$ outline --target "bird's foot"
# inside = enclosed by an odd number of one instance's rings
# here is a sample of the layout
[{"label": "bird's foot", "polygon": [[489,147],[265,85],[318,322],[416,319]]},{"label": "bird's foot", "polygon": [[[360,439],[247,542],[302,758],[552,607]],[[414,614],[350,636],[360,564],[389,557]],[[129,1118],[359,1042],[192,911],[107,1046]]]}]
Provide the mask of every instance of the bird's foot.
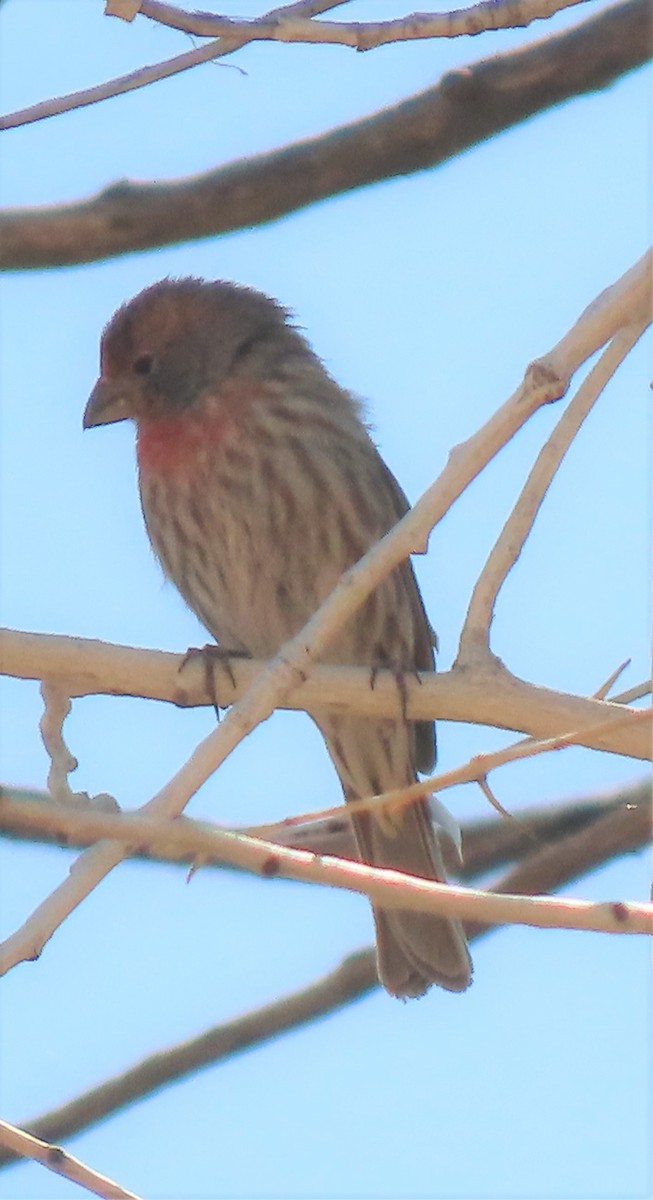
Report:
[{"label": "bird's foot", "polygon": [[213,643],[209,643],[202,647],[190,647],[186,652],[179,668],[180,673],[186,667],[189,662],[199,658],[203,667],[205,688],[211,699],[218,722],[220,718],[220,708],[227,705],[220,705],[217,696],[215,684],[215,670],[216,666],[220,667],[227,675],[232,686],[235,690],[236,682],[230,661],[235,658],[247,658],[251,657],[247,651],[240,649],[230,649]]},{"label": "bird's foot", "polygon": [[397,664],[389,662],[376,663],[370,670],[370,689],[374,690],[379,670],[389,670],[393,675],[400,701],[402,720],[406,723],[408,719],[407,715],[408,697],[406,680],[408,676],[413,676],[421,683],[418,672],[414,669],[407,669]]}]

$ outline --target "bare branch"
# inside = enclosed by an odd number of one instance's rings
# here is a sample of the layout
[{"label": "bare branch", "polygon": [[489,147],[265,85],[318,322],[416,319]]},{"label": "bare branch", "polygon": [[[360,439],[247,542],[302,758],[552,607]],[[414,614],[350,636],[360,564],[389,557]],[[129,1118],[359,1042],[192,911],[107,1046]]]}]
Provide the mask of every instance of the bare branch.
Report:
[{"label": "bare branch", "polygon": [[652,686],[651,681],[648,680],[632,687],[611,698],[613,703],[631,704],[635,701],[651,694]]},{"label": "bare branch", "polygon": [[0,974],[5,974],[18,963],[37,959],[47,941],[69,913],[99,881],[99,869],[107,863],[114,865],[125,855],[125,846],[144,844],[151,846],[171,840],[202,861],[206,852],[265,878],[286,878],[329,886],[364,894],[377,905],[455,917],[484,925],[513,923],[542,928],[561,928],[623,934],[653,934],[653,905],[631,902],[597,903],[573,899],[559,900],[511,895],[498,895],[448,884],[437,883],[393,870],[376,868],[346,860],[318,856],[212,826],[179,820],[170,822],[149,816],[92,812],[75,809],[77,823],[104,840],[84,853],[73,866],[70,875],[0,947]]},{"label": "bare branch", "polygon": [[[196,12],[187,14],[171,5],[159,3],[155,0],[148,4],[147,0],[126,0],[129,7],[133,9],[131,14],[117,11],[118,4],[125,4],[125,0],[105,0],[105,15],[120,17],[130,23],[139,13],[160,23],[184,32],[201,34],[183,24],[184,20],[201,21],[206,18],[210,21],[216,19],[212,14]],[[269,19],[283,19],[283,17],[310,20],[314,17],[344,5],[350,0],[299,0],[297,2],[275,9],[257,20],[264,23]],[[221,36],[218,30],[208,32],[205,36]],[[180,18],[181,24],[175,22],[175,13]],[[218,22],[225,19],[218,17]]]},{"label": "bare branch", "polygon": [[[246,33],[228,38],[217,39],[207,45],[199,47],[161,63],[146,67],[96,86],[64,96],[53,98],[0,118],[0,130],[12,128],[31,123],[104,100],[148,85],[206,62],[227,56],[254,39]],[[299,2],[274,10],[268,15],[272,18],[285,12],[309,15],[335,7],[344,0],[321,3],[310,0],[299,0]]]},{"label": "bare branch", "polygon": [[[651,790],[649,778],[633,784],[624,785],[603,796],[522,811],[509,821],[492,819],[463,825],[461,830],[464,849],[463,863],[452,855],[448,864],[452,873],[468,880],[497,866],[532,853],[540,845],[580,831],[607,813],[626,807],[632,810],[638,807],[650,813]],[[4,787],[0,788],[0,832],[4,837],[82,848],[97,840],[98,828],[80,806],[53,804],[47,793]],[[351,826],[351,814],[342,806],[334,817],[280,823],[275,830],[275,842],[289,848],[360,861]],[[216,854],[207,839],[203,839],[204,823],[181,818],[173,824],[163,827],[164,837],[129,847],[129,857],[168,863],[193,864],[197,859],[197,846],[201,845],[202,867],[233,868],[233,864]],[[615,847],[615,854],[639,848],[643,822],[633,822],[629,833],[636,841]],[[198,839],[191,848],[175,837],[176,831],[186,825],[194,829]],[[239,827],[232,832],[254,837],[257,831],[251,827]]]},{"label": "bare branch", "polygon": [[[417,781],[412,784],[376,795],[348,801],[349,814],[379,811],[396,813],[425,795],[443,791],[451,787],[466,783],[483,783],[490,771],[516,761],[579,744],[580,733],[572,731],[541,741],[527,738],[497,751],[477,754],[462,765]],[[278,841],[279,830],[295,823],[305,825],[308,821],[331,819],[341,811],[340,806],[304,814],[276,823],[270,823],[255,827],[250,831],[254,836]],[[624,724],[640,724],[645,727],[650,742],[652,728],[653,708],[642,710],[615,711],[600,727]],[[493,804],[508,817],[508,813],[492,799]]]},{"label": "bare branch", "polygon": [[16,1156],[33,1159],[45,1167],[106,1200],[140,1200],[135,1194],[126,1190],[109,1178],[100,1174],[61,1148],[24,1131],[0,1119],[0,1142],[10,1154],[12,1159]]},{"label": "bare branch", "polygon": [[[491,818],[463,825],[462,830],[464,852],[463,878],[472,878],[516,859],[521,860],[546,847],[560,844],[563,840],[583,833],[603,818],[615,812],[622,812],[613,847],[613,856],[634,851],[649,843],[651,835],[651,778],[647,776],[633,783],[619,786],[602,795],[525,809],[515,814],[510,822]],[[544,891],[551,891],[562,880],[546,881]],[[520,886],[516,890],[530,892],[529,886]],[[591,869],[589,864],[574,873]],[[575,844],[580,854],[581,841]]]},{"label": "bare branch", "polygon": [[[521,493],[475,585],[460,638],[457,664],[466,667],[479,656],[486,657],[490,652],[490,628],[499,591],[520,555],[548,490],[573,440],[605,387],[650,322],[650,297],[643,325],[632,325],[622,330],[612,339],[570,403],[539,453]],[[608,293],[599,298],[608,305]],[[599,319],[598,307],[593,314]]]},{"label": "bare branch", "polygon": [[615,668],[608,677],[593,694],[593,698],[603,699],[608,696],[614,685],[631,663],[631,659],[626,659]]},{"label": "bare branch", "polygon": [[[70,1136],[170,1084],[212,1064],[227,1061],[234,1055],[334,1011],[378,987],[374,950],[361,950],[348,956],[333,970],[307,987],[206,1031],[198,1036],[165,1048],[63,1105],[24,1124],[40,1136],[60,1139]],[[14,1156],[0,1151],[0,1168],[14,1161]]]},{"label": "bare branch", "polygon": [[[582,745],[641,759],[650,758],[650,745],[645,729],[608,727],[598,734],[592,731],[614,713],[621,696],[606,703],[548,689],[517,679],[497,660],[477,669],[418,674],[405,680],[405,711],[392,672],[380,671],[371,690],[368,669],[318,665],[277,707],[304,710],[316,716],[330,707],[370,717],[405,715],[411,720],[439,719],[493,726],[544,739],[573,728],[583,731]],[[183,707],[218,704],[226,708],[241,699],[268,663],[261,660],[230,659],[230,671],[216,674],[212,691],[207,691],[205,674],[198,661],[185,661],[185,655],[109,644],[94,640],[0,629],[0,675],[24,679],[63,681],[70,697],[104,694],[168,701]],[[639,684],[633,690],[637,698],[651,689],[649,684]]]},{"label": "bare branch", "polygon": [[[648,793],[643,794],[642,803],[631,807],[628,803],[618,809],[606,813],[588,827],[536,849],[534,853],[525,857],[492,886],[492,893],[521,894],[538,894],[554,891],[621,853],[629,853],[650,843],[652,831],[652,812],[650,800],[650,781],[648,781]],[[492,927],[466,923],[466,932],[470,940],[486,932],[492,932]]]},{"label": "bare branch", "polygon": [[218,37],[247,36],[251,41],[265,40],[311,44],[339,44],[364,52],[390,43],[421,39],[452,38],[500,29],[526,27],[535,21],[549,18],[557,12],[582,3],[587,0],[483,0],[469,8],[443,13],[415,13],[399,19],[375,22],[317,22],[302,16],[262,17],[248,21],[205,13],[191,13],[159,0],[140,0],[138,11],[156,22],[197,36]]},{"label": "bare branch", "polygon": [[[134,251],[194,240],[272,221],[320,200],[381,180],[433,167],[531,116],[565,100],[604,87],[651,58],[650,0],[625,0],[570,29],[516,50],[449,72],[433,87],[370,117],[279,150],[230,163],[205,174],[164,184],[117,183],[87,202],[5,211],[0,218],[0,268],[14,270],[95,261]],[[20,113],[4,119],[6,127],[23,119]],[[205,46],[180,59],[208,52]],[[149,77],[129,85],[142,87]]]},{"label": "bare branch", "polygon": [[[348,956],[334,971],[305,988],[213,1028],[192,1039],[167,1047],[57,1108],[23,1123],[36,1134],[52,1140],[71,1136],[160,1089],[203,1068],[223,1062],[286,1031],[293,1030],[359,998],[378,986],[373,947]],[[531,856],[496,884],[494,890],[529,894],[552,890],[614,856],[616,845],[628,851],[642,844],[650,836],[650,807],[645,802],[634,808],[624,806],[596,821],[589,834],[584,829]],[[467,928],[470,940],[493,931],[493,927]],[[12,1156],[0,1154],[0,1167],[13,1161]]]},{"label": "bare branch", "polygon": [[43,743],[51,763],[48,775],[48,789],[54,800],[69,801],[73,799],[73,794],[68,782],[68,775],[76,769],[78,764],[66,745],[63,736],[63,724],[71,709],[71,699],[67,689],[60,684],[43,680],[41,686],[41,693],[44,703],[44,710],[39,726]]},{"label": "bare branch", "polygon": [[221,43],[216,41],[184,53],[162,63],[144,67],[101,84],[59,97],[52,98],[0,117],[0,131],[15,128],[53,117],[78,108],[85,107],[148,85],[190,68],[226,55],[241,47],[232,45],[223,48]]}]

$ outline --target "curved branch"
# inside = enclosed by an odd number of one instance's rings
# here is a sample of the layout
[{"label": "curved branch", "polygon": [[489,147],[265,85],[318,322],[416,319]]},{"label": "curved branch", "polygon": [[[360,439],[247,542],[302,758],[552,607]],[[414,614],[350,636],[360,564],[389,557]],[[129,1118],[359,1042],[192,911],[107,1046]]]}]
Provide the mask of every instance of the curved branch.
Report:
[{"label": "curved branch", "polygon": [[[206,1067],[230,1060],[233,1056],[334,1011],[379,987],[373,947],[348,956],[336,969],[304,989],[210,1029],[199,1036],[163,1049],[66,1103],[23,1124],[36,1135],[50,1140],[67,1138],[146,1097],[157,1090]],[[650,812],[645,803],[634,811],[626,806],[597,820],[591,829],[557,841],[552,849],[546,846],[503,877],[491,890],[517,892],[526,895],[554,889],[613,857],[615,844],[632,850],[650,835]],[[470,940],[494,931],[495,927],[467,927]],[[0,1151],[0,1167],[11,1164],[14,1156]]]},{"label": "curved branch", "polygon": [[222,234],[272,221],[320,200],[372,183],[436,166],[501,131],[567,99],[605,87],[650,58],[650,0],[624,0],[571,29],[519,49],[447,73],[435,86],[368,118],[272,152],[227,164],[200,176],[163,184],[116,184],[86,202],[6,211],[0,217],[0,268],[7,270],[38,268],[101,260],[122,254]]},{"label": "curved branch", "polygon": [[457,665],[468,665],[478,656],[490,655],[490,628],[499,592],[521,553],[548,490],[573,440],[605,387],[650,322],[650,296],[645,299],[644,324],[631,325],[617,333],[583,382],[539,453],[516,503],[501,532],[474,587],[459,642]]}]

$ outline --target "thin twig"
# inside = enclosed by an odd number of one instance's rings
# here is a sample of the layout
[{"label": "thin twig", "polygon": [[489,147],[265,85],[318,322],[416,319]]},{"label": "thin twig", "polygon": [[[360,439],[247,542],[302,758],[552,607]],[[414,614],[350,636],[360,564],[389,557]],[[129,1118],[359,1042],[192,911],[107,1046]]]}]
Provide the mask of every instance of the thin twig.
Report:
[{"label": "thin twig", "polygon": [[611,698],[613,703],[619,703],[630,704],[651,694],[652,688],[651,680],[647,680],[628,689]]},{"label": "thin twig", "polygon": [[616,667],[607,678],[593,694],[593,699],[605,699],[608,695],[617,680],[631,664],[631,658],[625,660]]},{"label": "thin twig", "polygon": [[469,8],[442,13],[414,13],[406,17],[376,22],[316,22],[303,16],[260,17],[253,20],[243,20],[205,13],[191,13],[159,0],[140,0],[139,11],[145,16],[163,25],[198,36],[211,37],[249,36],[252,41],[265,40],[311,44],[339,44],[361,51],[370,50],[390,43],[421,39],[450,38],[507,28],[522,28],[588,0],[483,0]]},{"label": "thin twig", "polygon": [[[349,801],[347,806],[350,814],[360,814],[380,810],[396,812],[428,794],[444,791],[454,786],[483,781],[490,771],[527,758],[577,745],[585,733],[578,731],[568,731],[545,740],[526,738],[500,750],[475,755],[462,765],[419,780],[412,784],[373,796]],[[311,812],[305,812],[277,823],[271,823],[251,828],[254,836],[275,840],[281,827],[332,818],[338,814],[339,807],[331,807]],[[597,732],[608,726],[614,728],[626,723],[644,726],[650,745],[653,726],[653,709],[620,711],[617,706],[615,711],[601,723]],[[653,748],[649,748],[649,755],[653,757]]]},{"label": "thin twig", "polygon": [[63,1149],[0,1119],[0,1142],[11,1155],[6,1156],[10,1161],[16,1156],[32,1159],[52,1171],[66,1178],[105,1200],[139,1200],[135,1193],[126,1190],[109,1178],[97,1172]]},{"label": "thin twig", "polygon": [[[520,810],[509,823],[492,817],[462,825],[464,859],[462,877],[471,879],[514,861],[521,861],[532,855],[535,848],[557,845],[596,826],[599,820],[616,812],[623,813],[623,820],[615,836],[614,855],[636,850],[647,844],[651,839],[652,795],[651,778],[647,776],[633,783],[619,786],[597,797],[554,803]],[[521,885],[510,890],[528,892],[541,889]],[[544,891],[551,891],[558,882],[545,884]]]},{"label": "thin twig", "polygon": [[[221,38],[160,63],[144,67],[96,86],[63,96],[53,98],[0,118],[0,130],[12,128],[38,121],[104,100],[148,85],[206,62],[226,56],[241,48],[254,38],[248,33]],[[284,13],[301,15],[305,11],[310,13],[335,7],[342,0],[336,0],[332,3],[315,4],[313,0],[299,0],[299,2],[273,10],[268,14],[270,18],[277,18]]]}]

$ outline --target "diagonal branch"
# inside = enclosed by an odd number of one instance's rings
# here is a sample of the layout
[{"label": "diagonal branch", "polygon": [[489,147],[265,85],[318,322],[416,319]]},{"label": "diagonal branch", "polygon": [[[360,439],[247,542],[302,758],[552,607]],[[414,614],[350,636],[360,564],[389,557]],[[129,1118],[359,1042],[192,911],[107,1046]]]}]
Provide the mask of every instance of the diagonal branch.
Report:
[{"label": "diagonal branch", "polygon": [[[235,1055],[336,1011],[378,987],[374,949],[364,949],[349,955],[332,971],[302,989],[212,1028],[197,1036],[164,1048],[68,1102],[23,1124],[40,1137],[63,1140],[167,1086],[208,1066],[229,1060]],[[11,1153],[0,1150],[0,1168],[17,1161]]]},{"label": "diagonal branch", "polygon": [[[480,784],[486,796],[504,816],[509,816],[493,797],[486,783],[486,777],[493,770],[510,763],[579,744],[579,733],[574,730],[549,739],[539,740],[527,738],[497,751],[476,754],[464,764],[419,780],[412,784],[375,795],[349,801],[347,807],[350,814],[368,813],[376,810],[398,812],[420,798],[462,784],[474,782]],[[338,806],[313,813],[304,813],[280,822],[255,827],[250,831],[254,836],[278,841],[279,830],[294,824],[305,825],[309,820],[337,818],[340,810]],[[652,727],[653,707],[641,710],[618,712],[608,718],[607,725],[640,724],[646,729],[650,741]]]},{"label": "diagonal branch", "polygon": [[[0,217],[0,268],[7,270],[38,268],[101,260],[122,254],[222,234],[272,221],[322,199],[382,180],[437,166],[499,132],[572,97],[605,87],[651,58],[650,0],[623,0],[572,28],[521,48],[447,73],[435,86],[375,115],[278,150],[231,163],[201,175],[168,183],[116,184],[89,200],[58,206],[6,210]],[[39,115],[13,114],[4,119],[6,128]],[[129,83],[132,88],[150,81],[154,68],[144,68],[147,77]],[[180,57],[190,66],[189,57],[208,53],[205,46]],[[82,100],[88,105],[96,95],[94,89]],[[61,102],[58,112],[76,105]]]},{"label": "diagonal branch", "polygon": [[[148,85],[206,62],[226,56],[241,48],[254,39],[249,32],[218,39],[161,63],[146,67],[99,85],[77,92],[45,101],[0,118],[0,130],[14,128],[95,103]],[[277,18],[283,14],[311,16],[337,6],[346,0],[297,0],[297,2],[273,10],[267,15],[271,18]]]},{"label": "diagonal branch", "polygon": [[[586,828],[537,848],[533,854],[524,858],[509,870],[490,889],[496,893],[537,895],[554,891],[622,853],[629,853],[649,845],[653,834],[650,781],[648,781],[648,793],[641,804],[634,807],[627,805],[606,813]],[[466,923],[466,931],[470,940],[486,932],[492,932],[492,927]]]},{"label": "diagonal branch", "polygon": [[[210,1029],[200,1035],[161,1050],[66,1103],[23,1124],[40,1137],[63,1140],[202,1068],[230,1060],[233,1056],[333,1012],[378,987],[374,948],[349,955],[335,970],[301,990]],[[589,829],[557,841],[553,847],[546,846],[500,879],[493,889],[529,894],[553,890],[614,856],[614,845],[630,849],[650,835],[650,815],[646,804],[633,811],[627,805],[602,817]],[[493,928],[467,928],[470,941],[481,936]],[[14,1161],[10,1155],[0,1153],[0,1167]],[[635,824],[640,832],[633,838]]]},{"label": "diagonal branch", "polygon": [[4,1155],[12,1160],[16,1157],[29,1158],[105,1200],[140,1200],[134,1193],[126,1190],[109,1178],[100,1174],[58,1146],[54,1145],[0,1119],[0,1145],[5,1147]]}]

